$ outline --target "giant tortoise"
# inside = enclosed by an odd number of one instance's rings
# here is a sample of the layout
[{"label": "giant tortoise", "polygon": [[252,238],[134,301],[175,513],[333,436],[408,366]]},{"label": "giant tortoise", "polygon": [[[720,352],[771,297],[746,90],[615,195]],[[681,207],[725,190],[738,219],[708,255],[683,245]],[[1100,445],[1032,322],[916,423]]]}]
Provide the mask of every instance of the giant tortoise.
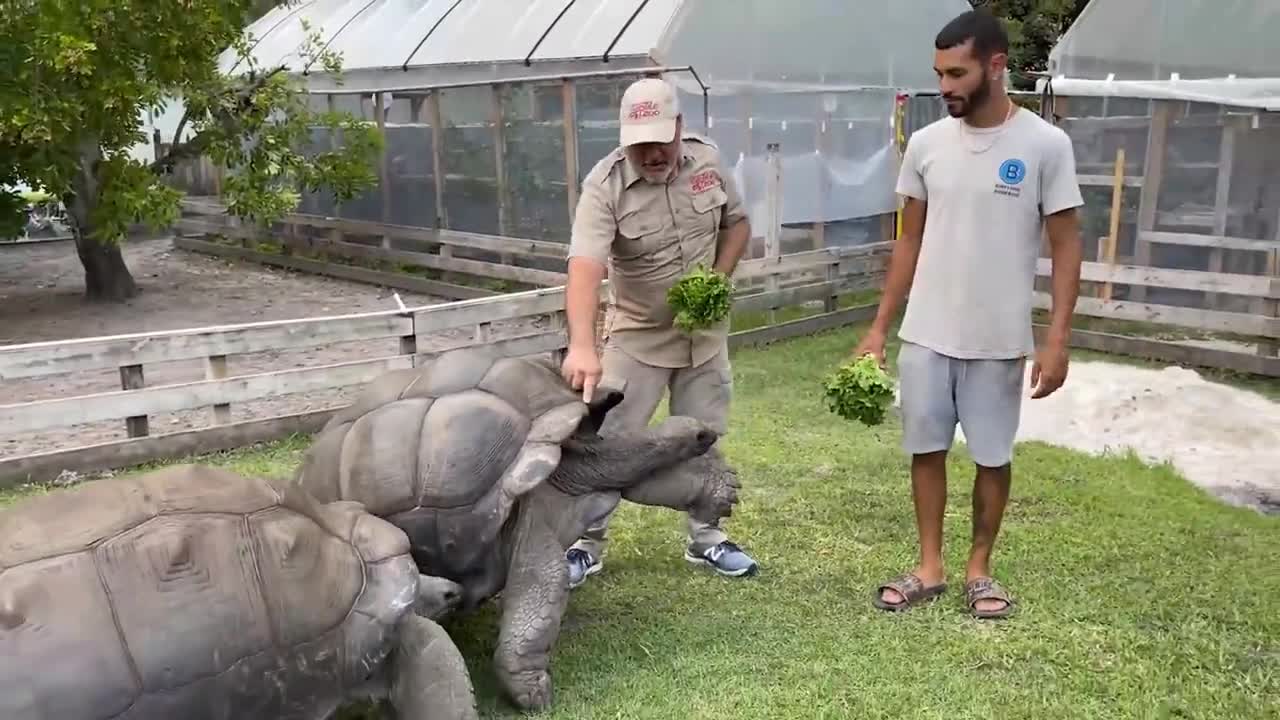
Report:
[{"label": "giant tortoise", "polygon": [[457,647],[430,617],[445,614],[459,598],[457,585],[444,579],[420,577],[403,532],[352,503],[320,504],[293,485],[254,479],[204,465],[174,466],[133,478],[103,480],[25,500],[0,512],[0,718],[11,720],[324,720],[345,700],[383,695],[403,720],[472,720],[477,717],[470,680]]},{"label": "giant tortoise", "polygon": [[690,417],[671,417],[646,429],[600,436],[604,415],[622,399],[621,389],[599,388],[589,405],[561,377],[555,364],[544,357],[503,357],[488,345],[446,351],[416,368],[392,371],[375,379],[322,429],[305,455],[295,479],[321,501],[353,500],[404,529],[421,572],[457,581],[462,587],[461,609],[467,610],[501,593],[503,608],[494,663],[500,684],[512,701],[523,709],[544,709],[551,701],[549,658],[569,596],[564,551],[593,522],[625,498],[637,503],[677,509],[709,522],[728,516],[737,500],[737,475],[712,447],[718,436],[710,427]]}]

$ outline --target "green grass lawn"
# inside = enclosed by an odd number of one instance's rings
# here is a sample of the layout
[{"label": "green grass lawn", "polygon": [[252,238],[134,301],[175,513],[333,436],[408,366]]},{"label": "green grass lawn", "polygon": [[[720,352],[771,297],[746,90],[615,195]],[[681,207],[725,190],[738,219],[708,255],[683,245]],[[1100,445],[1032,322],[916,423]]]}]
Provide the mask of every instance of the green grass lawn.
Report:
[{"label": "green grass lawn", "polygon": [[[975,718],[1278,718],[1280,703],[1280,520],[1219,504],[1163,466],[1149,467],[1130,457],[1097,458],[1037,444],[1022,445],[1016,458],[1013,496],[997,550],[995,571],[1022,604],[1020,613],[1000,623],[973,621],[963,610],[961,573],[968,542],[971,471],[962,447],[953,455],[947,533],[951,589],[937,604],[895,616],[875,610],[868,601],[875,584],[913,565],[915,549],[906,460],[899,451],[896,419],[878,430],[848,424],[825,411],[820,376],[846,357],[857,331],[847,330],[734,353],[736,401],[726,452],[742,471],[744,499],[727,527],[763,564],[760,577],[731,581],[685,565],[682,519],[670,512],[624,504],[614,522],[604,570],[573,595],[553,661],[555,707],[545,717],[570,719]],[[492,607],[449,624],[470,664],[485,718],[516,717],[497,695],[490,668],[498,615]],[[243,472],[286,474],[296,464],[305,440],[212,458]]]}]

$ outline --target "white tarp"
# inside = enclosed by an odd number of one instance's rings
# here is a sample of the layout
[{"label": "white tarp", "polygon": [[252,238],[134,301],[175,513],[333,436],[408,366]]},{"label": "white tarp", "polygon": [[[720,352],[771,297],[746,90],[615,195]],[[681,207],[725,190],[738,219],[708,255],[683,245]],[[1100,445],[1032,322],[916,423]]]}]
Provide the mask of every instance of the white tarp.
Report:
[{"label": "white tarp", "polygon": [[1092,0],[1051,51],[1048,65],[1054,91],[1063,95],[1180,100],[1273,110],[1280,108],[1280,0]]},{"label": "white tarp", "polygon": [[[1049,86],[1055,94],[1067,96],[1115,97],[1196,102],[1280,112],[1280,78],[1219,78],[1187,80],[1180,79],[1162,80],[1096,80],[1062,77],[1054,77]],[[1046,80],[1039,81],[1039,89],[1043,91]]]}]

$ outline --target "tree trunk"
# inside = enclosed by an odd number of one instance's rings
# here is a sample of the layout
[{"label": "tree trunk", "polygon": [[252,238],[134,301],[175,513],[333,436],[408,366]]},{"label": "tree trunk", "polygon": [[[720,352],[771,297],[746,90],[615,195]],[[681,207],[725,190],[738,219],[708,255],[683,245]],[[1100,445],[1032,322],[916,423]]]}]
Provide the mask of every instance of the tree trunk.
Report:
[{"label": "tree trunk", "polygon": [[78,223],[74,231],[76,249],[85,271],[85,282],[86,298],[91,301],[108,302],[121,302],[137,295],[138,289],[135,281],[125,262],[119,245],[105,245],[90,238],[88,229]]},{"label": "tree trunk", "polygon": [[73,192],[63,201],[72,221],[76,249],[85,271],[86,298],[91,301],[106,302],[121,302],[138,295],[137,285],[123,258],[119,244],[104,244],[93,237],[92,216],[99,200],[100,185],[96,174],[101,155],[98,143],[92,139],[82,141],[80,151],[80,165],[72,181]]}]

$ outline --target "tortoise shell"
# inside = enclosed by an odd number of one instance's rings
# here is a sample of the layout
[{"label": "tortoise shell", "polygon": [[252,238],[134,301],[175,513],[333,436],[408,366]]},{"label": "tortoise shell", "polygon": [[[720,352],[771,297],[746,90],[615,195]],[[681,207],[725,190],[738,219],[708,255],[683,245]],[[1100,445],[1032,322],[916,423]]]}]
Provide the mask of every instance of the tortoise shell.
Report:
[{"label": "tortoise shell", "polygon": [[375,379],[344,409],[329,420],[305,455],[295,480],[322,501],[353,500],[405,530],[420,568],[428,574],[444,576],[464,584],[473,574],[492,572],[494,545],[516,499],[547,479],[561,459],[561,443],[594,416],[583,399],[566,384],[553,363],[539,357],[504,357],[489,347],[469,347],[445,352],[416,368],[389,372]]},{"label": "tortoise shell", "polygon": [[391,650],[395,625],[412,602],[419,580],[402,531],[348,503],[323,508],[297,489],[207,466],[174,466],[137,477],[105,480],[30,498],[0,513],[0,716],[8,720],[210,718],[316,718],[340,702],[345,689],[364,681]]}]

